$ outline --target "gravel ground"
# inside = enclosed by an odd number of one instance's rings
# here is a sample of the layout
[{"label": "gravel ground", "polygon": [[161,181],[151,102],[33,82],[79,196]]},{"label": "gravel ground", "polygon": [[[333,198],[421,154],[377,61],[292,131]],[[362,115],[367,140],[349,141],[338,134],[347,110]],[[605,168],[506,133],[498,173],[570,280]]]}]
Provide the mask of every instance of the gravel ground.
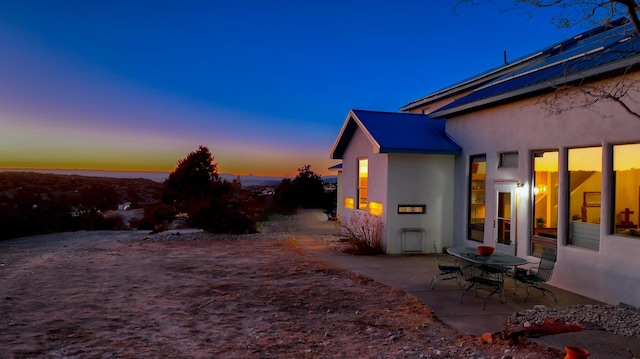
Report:
[{"label": "gravel ground", "polygon": [[513,323],[527,327],[533,324],[542,324],[545,318],[549,318],[563,319],[567,323],[576,323],[580,324],[587,323],[599,327],[603,330],[616,334],[640,339],[640,309],[628,306],[596,305],[585,305],[583,306],[573,306],[561,309],[551,309],[544,306],[537,306],[525,312],[514,313],[509,319]]}]

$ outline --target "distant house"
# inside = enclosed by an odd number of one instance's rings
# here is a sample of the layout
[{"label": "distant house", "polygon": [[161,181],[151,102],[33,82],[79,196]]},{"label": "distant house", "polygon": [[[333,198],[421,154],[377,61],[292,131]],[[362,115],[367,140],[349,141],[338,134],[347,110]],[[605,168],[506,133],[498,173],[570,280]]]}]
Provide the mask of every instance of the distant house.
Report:
[{"label": "distant house", "polygon": [[385,243],[387,253],[432,252],[431,239],[435,240],[439,250],[446,246],[476,246],[484,243],[535,262],[545,246],[557,249],[558,260],[551,284],[609,303],[621,302],[640,306],[640,286],[630,284],[640,281],[637,262],[640,255],[640,123],[640,104],[627,100],[628,111],[617,102],[587,94],[587,90],[611,89],[630,92],[628,98],[640,98],[640,40],[630,23],[623,19],[588,31],[519,59],[442,89],[403,106],[398,113],[351,110],[331,150],[331,158],[342,160],[338,201],[341,217],[367,212],[379,215],[385,223]]},{"label": "distant house", "polygon": [[129,210],[131,206],[131,202],[125,202],[123,203],[118,205],[118,210]]}]

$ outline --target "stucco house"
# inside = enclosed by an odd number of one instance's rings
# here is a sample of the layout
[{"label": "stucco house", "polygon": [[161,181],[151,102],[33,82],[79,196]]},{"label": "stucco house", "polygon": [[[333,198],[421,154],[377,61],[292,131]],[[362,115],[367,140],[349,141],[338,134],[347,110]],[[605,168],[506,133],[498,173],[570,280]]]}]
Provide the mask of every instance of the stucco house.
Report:
[{"label": "stucco house", "polygon": [[640,306],[640,137],[640,104],[633,99],[640,99],[640,39],[629,22],[622,19],[591,30],[408,103],[397,112],[350,111],[331,151],[331,158],[341,160],[338,206],[342,219],[359,212],[379,216],[385,225],[384,241],[387,253],[433,252],[432,238],[438,247],[492,245],[498,250],[535,261],[545,246],[557,249],[557,264],[550,284],[612,304],[623,303]]}]

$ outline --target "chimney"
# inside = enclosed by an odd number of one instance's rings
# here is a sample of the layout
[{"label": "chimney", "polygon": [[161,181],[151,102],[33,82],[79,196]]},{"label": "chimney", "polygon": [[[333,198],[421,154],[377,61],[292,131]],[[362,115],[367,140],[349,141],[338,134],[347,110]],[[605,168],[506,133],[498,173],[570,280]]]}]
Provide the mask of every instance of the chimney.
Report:
[{"label": "chimney", "polygon": [[503,52],[503,57],[504,65],[508,65],[507,56],[507,52],[505,49]]}]

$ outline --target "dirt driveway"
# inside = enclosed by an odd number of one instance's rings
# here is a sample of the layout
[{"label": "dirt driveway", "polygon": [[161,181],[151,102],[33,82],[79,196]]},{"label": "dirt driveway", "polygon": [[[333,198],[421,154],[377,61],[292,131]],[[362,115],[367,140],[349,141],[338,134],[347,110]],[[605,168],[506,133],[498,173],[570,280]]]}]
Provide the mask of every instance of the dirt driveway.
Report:
[{"label": "dirt driveway", "polygon": [[297,227],[288,219],[284,226],[272,225],[271,233],[242,236],[226,236],[202,234],[167,235],[152,237],[140,232],[86,232],[50,235],[0,242],[0,358],[406,358],[559,358],[561,353],[531,344],[512,347],[505,344],[481,344],[478,338],[463,336],[439,322],[430,310],[413,297],[364,277],[322,263],[299,249],[293,239]]}]

